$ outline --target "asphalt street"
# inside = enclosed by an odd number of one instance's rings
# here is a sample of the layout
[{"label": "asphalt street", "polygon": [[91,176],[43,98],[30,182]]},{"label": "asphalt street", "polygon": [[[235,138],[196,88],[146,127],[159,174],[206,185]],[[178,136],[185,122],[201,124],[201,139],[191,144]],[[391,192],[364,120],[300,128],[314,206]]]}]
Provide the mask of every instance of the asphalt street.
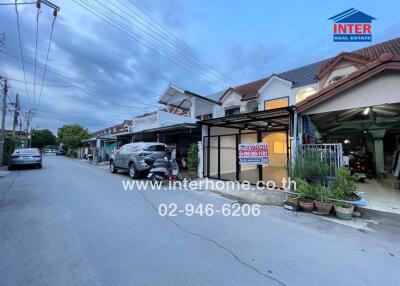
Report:
[{"label": "asphalt street", "polygon": [[128,180],[127,174],[112,174],[106,169],[83,161],[60,156],[46,155],[43,162],[43,169],[16,170],[0,178],[0,285],[220,285],[400,285],[400,237],[399,216],[383,215],[379,213],[368,213],[364,219],[356,221],[349,226],[309,214],[287,212],[281,207],[262,206],[260,216],[236,217],[217,214],[210,216],[190,216],[164,217],[159,215],[158,206],[162,203],[175,203],[179,206],[211,203],[216,207],[234,202],[206,191],[123,191],[121,180]]}]

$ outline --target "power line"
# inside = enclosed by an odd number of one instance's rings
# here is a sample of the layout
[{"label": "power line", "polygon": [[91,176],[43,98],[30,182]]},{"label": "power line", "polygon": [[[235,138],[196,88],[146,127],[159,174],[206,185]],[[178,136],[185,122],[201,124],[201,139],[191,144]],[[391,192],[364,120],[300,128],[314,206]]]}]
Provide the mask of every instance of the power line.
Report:
[{"label": "power line", "polygon": [[39,97],[37,107],[36,105],[36,109],[39,107],[43,89],[45,78],[46,73],[48,64],[49,53],[50,51],[53,34],[55,21],[57,16],[57,11],[58,10],[54,9],[53,14],[53,19],[51,27],[51,29],[48,46],[45,63],[44,69],[41,86],[40,89]]},{"label": "power line", "polygon": [[217,70],[213,65],[203,58],[193,49],[177,37],[161,24],[157,21],[150,15],[143,10],[135,1],[128,1],[133,5],[144,15],[152,21],[147,21],[127,5],[121,1],[117,0],[121,5],[133,13],[137,16],[144,21],[148,23],[162,33],[164,31],[167,36],[175,43],[192,54],[200,59],[204,64],[206,66],[212,70],[217,74],[224,78],[235,85],[238,83],[228,77]]},{"label": "power line", "polygon": [[[94,90],[92,91],[88,91],[88,88],[83,88],[78,84],[82,85],[86,85],[85,84],[81,82],[82,78],[78,78],[68,73],[60,71],[55,69],[49,65],[48,66],[47,70],[52,73],[56,75],[60,78],[62,78],[68,82],[73,82],[74,84],[73,86],[81,91],[86,94],[93,97],[97,97],[97,95],[94,95],[93,92],[98,93],[103,93],[103,91],[99,89],[94,89],[91,87],[89,88]],[[19,57],[14,54],[10,51],[6,51],[0,51],[1,52],[7,55],[19,60]],[[158,106],[153,104],[153,105],[148,104],[141,102],[135,102],[138,104],[154,108],[154,107],[158,108]],[[26,61],[29,63],[33,65],[33,59],[30,60],[32,61]],[[26,59],[30,59],[29,57],[25,57]],[[85,82],[89,83],[91,82],[87,81]],[[127,96],[124,97],[128,98]],[[133,98],[128,97],[131,99]],[[26,83],[29,84],[29,82]]]},{"label": "power line", "polygon": [[[213,82],[214,79],[204,74],[197,70],[191,68],[187,64],[187,60],[180,55],[173,53],[163,45],[161,45],[157,42],[155,43],[146,38],[142,33],[135,32],[128,26],[122,23],[117,19],[83,0],[79,0],[87,6],[79,5],[112,26],[131,38],[155,52],[161,56],[166,58],[172,62],[174,62],[179,65],[183,68],[199,76],[208,81]],[[115,23],[114,25],[102,18],[105,17]],[[114,11],[112,12],[120,17],[122,16]],[[94,12],[95,11],[101,14],[103,17]],[[111,9],[105,7],[109,10]],[[132,23],[128,21],[130,24]],[[75,0],[72,1],[76,2]],[[118,27],[114,26],[117,25]],[[90,7],[90,9],[87,8]]]},{"label": "power line", "polygon": [[[30,101],[30,99],[26,82],[26,77],[24,60],[22,44],[20,26],[19,19],[19,15],[17,5],[15,5],[15,8],[17,20],[18,34],[20,49],[21,59],[23,71],[24,78],[25,84],[26,97],[27,96],[29,103]],[[15,0],[15,4],[17,4],[17,0]]]},{"label": "power line", "polygon": [[17,5],[27,5],[36,4],[36,2],[27,2],[15,3],[9,2],[11,3],[0,3],[0,6],[9,6],[14,5],[12,6]]},{"label": "power line", "polygon": [[36,25],[35,42],[35,53],[34,76],[34,94],[33,105],[35,108],[36,94],[36,81],[37,63],[37,58],[38,42],[39,24],[40,6],[40,2],[38,1],[36,5],[37,5]]},{"label": "power line", "polygon": [[[172,54],[162,46],[158,46],[154,44],[139,34],[135,32],[131,31],[131,29],[117,20],[98,9],[92,7],[93,6],[82,0],[79,0],[86,5],[85,6],[75,0],[72,1],[77,4],[94,15],[115,28],[124,34],[133,39],[142,45],[143,45],[156,53],[174,63],[177,64],[188,71],[197,75],[208,81],[212,82],[216,81],[196,70],[191,69],[186,62],[178,58],[173,54]],[[104,16],[103,17],[96,13],[97,12]],[[107,19],[111,20],[114,24],[107,20]],[[106,19],[102,17],[108,18]],[[159,52],[162,51],[163,53]]]},{"label": "power line", "polygon": [[[158,36],[162,37],[165,40],[161,44],[166,47],[170,47],[175,54],[184,60],[189,61],[192,65],[201,67],[201,68],[211,72],[220,80],[231,85],[232,81],[228,79],[228,82],[225,76],[222,75],[217,71],[208,65],[203,62],[198,56],[193,57],[193,52],[189,50],[189,54],[182,53],[178,48],[187,50],[187,47],[182,45],[168,37],[158,29],[154,29],[148,25],[149,23],[142,17],[137,13],[128,7],[124,4],[120,2],[119,3],[126,8],[134,13],[137,17],[134,16],[123,9],[116,5],[112,1],[108,2],[111,5],[116,8],[143,27],[145,28],[143,29],[133,23],[127,18],[122,16],[99,1],[94,0],[102,6],[111,11],[129,23],[133,25],[138,29],[155,40],[158,45],[160,42]],[[145,23],[145,24],[138,20],[138,18],[142,19]],[[156,36],[152,35],[156,33]],[[169,46],[165,46],[166,43]]]}]

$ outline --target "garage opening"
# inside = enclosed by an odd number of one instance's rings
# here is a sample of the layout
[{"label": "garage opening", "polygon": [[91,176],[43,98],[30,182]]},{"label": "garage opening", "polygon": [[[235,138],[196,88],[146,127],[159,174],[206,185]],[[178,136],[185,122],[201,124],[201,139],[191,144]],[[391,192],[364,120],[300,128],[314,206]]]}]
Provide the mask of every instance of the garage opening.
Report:
[{"label": "garage opening", "polygon": [[[400,103],[393,103],[359,108],[314,114],[310,114],[304,117],[303,121],[304,135],[303,141],[314,141],[313,137],[320,143],[341,143],[343,147],[343,154],[347,161],[350,169],[359,176],[360,180],[359,189],[365,191],[372,207],[396,209],[400,211],[400,192],[398,192],[400,176],[399,153],[400,155]],[[306,132],[313,129],[308,127],[310,119],[315,128],[315,132]]]},{"label": "garage opening", "polygon": [[[253,184],[257,184],[260,181],[266,182],[270,180],[275,182],[277,187],[282,187],[282,178],[287,178],[286,168],[288,161],[290,152],[289,135],[290,137],[291,108],[280,108],[273,110],[266,110],[262,111],[216,118],[202,121],[203,125],[207,126],[207,136],[203,136],[203,140],[204,176],[216,179],[238,181],[247,181]],[[240,155],[239,150],[240,146],[251,146],[259,144],[268,148],[268,161],[263,163],[255,162],[244,162],[240,160]]]}]

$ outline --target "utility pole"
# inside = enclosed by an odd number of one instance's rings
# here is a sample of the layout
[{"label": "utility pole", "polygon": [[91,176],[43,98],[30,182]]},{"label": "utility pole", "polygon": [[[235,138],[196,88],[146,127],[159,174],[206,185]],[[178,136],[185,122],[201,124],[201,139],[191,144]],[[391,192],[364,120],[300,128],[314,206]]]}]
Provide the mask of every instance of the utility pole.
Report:
[{"label": "utility pole", "polygon": [[3,156],[4,148],[5,130],[6,109],[7,107],[7,96],[8,90],[7,79],[4,79],[3,90],[3,98],[2,111],[1,128],[0,147],[0,166],[4,165],[3,164]]},{"label": "utility pole", "polygon": [[29,111],[25,113],[25,119],[27,123],[26,132],[26,148],[30,148],[31,146],[31,142],[30,125],[31,121],[34,116],[36,116],[36,114],[35,109],[32,108],[28,110]]},{"label": "utility pole", "polygon": [[7,94],[8,92],[7,79],[4,79],[3,94],[2,114],[1,126],[2,136],[5,137],[5,123],[7,107]]},{"label": "utility pole", "polygon": [[18,92],[16,95],[16,100],[14,106],[14,110],[13,127],[13,136],[15,136],[17,125],[18,127],[18,119],[20,111],[19,96]]}]

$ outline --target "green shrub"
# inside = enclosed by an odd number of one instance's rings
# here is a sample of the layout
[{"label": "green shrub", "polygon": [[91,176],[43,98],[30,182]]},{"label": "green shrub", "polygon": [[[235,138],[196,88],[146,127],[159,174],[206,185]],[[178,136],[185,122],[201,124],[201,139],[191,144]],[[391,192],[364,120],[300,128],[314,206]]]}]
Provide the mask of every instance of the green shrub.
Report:
[{"label": "green shrub", "polygon": [[307,181],[300,179],[299,178],[296,182],[296,190],[299,194],[299,198],[300,200],[313,199],[315,198],[315,192],[313,186],[308,183]]},{"label": "green shrub", "polygon": [[16,137],[10,136],[5,138],[4,143],[4,144],[3,163],[6,164],[9,162],[9,159],[11,155],[14,151],[16,149],[19,147],[20,147],[21,141]]},{"label": "green shrub", "polygon": [[199,161],[198,156],[198,147],[197,143],[192,143],[190,146],[188,153],[188,167],[190,171],[196,172],[197,170]]},{"label": "green shrub", "polygon": [[300,180],[298,179],[304,180],[309,177],[315,176],[320,177],[326,176],[328,171],[329,167],[325,159],[325,156],[321,156],[320,150],[309,149],[311,150],[302,150],[296,154],[296,157],[290,161],[287,168],[288,174],[290,178],[296,180]]},{"label": "green shrub", "polygon": [[326,203],[330,201],[329,199],[331,198],[332,194],[331,190],[329,188],[321,186],[322,185],[315,185],[314,187],[315,197],[316,201],[323,203]]},{"label": "green shrub", "polygon": [[350,170],[346,167],[341,167],[336,174],[336,175],[333,182],[332,187],[333,192],[332,193],[334,198],[339,200],[343,200],[346,199],[349,194],[356,191],[356,187],[355,182],[357,181],[357,177],[355,175],[351,175],[351,174]]}]

